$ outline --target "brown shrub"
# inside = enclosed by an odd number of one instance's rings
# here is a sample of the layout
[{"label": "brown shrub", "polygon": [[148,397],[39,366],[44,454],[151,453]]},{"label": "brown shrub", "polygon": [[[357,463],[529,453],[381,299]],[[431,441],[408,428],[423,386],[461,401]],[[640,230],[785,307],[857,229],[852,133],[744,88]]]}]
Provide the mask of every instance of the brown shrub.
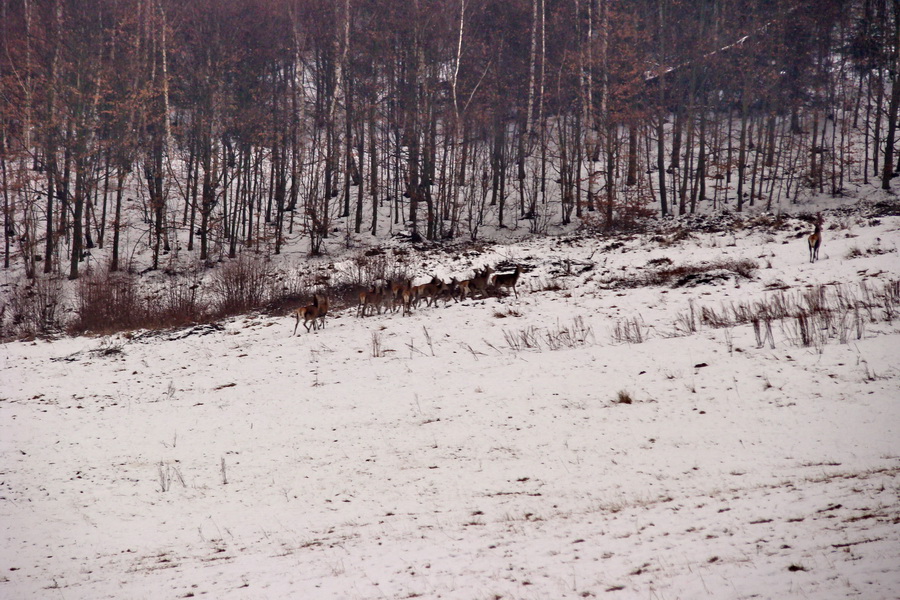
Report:
[{"label": "brown shrub", "polygon": [[0,340],[14,337],[27,338],[55,332],[62,328],[62,304],[64,296],[63,282],[58,277],[47,277],[38,275],[33,279],[15,285],[7,300],[0,308]]},{"label": "brown shrub", "polygon": [[78,281],[75,291],[75,317],[69,328],[74,333],[107,333],[139,327],[141,307],[135,277],[129,273],[101,271],[84,274]]},{"label": "brown shrub", "polygon": [[211,277],[210,285],[211,301],[214,307],[215,315],[221,317],[238,314],[264,306],[273,295],[272,285],[274,272],[270,263],[262,259],[242,255],[237,260],[222,265]]},{"label": "brown shrub", "polygon": [[195,273],[171,278],[162,287],[142,294],[139,289],[137,277],[126,272],[104,272],[85,273],[79,280],[75,292],[76,296],[75,318],[69,326],[70,332],[104,334],[141,328],[154,329],[177,327],[201,322],[209,318],[209,309],[200,292],[199,275]]}]

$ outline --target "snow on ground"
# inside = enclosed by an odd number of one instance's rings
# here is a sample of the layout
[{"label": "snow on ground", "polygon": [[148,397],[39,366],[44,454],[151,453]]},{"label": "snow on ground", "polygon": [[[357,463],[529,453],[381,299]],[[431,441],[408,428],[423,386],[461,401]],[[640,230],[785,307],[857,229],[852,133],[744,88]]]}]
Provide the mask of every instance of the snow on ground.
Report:
[{"label": "snow on ground", "polygon": [[[865,318],[863,333],[804,348],[791,322],[777,322],[761,348],[751,324],[684,331],[688,312],[801,293],[818,284],[858,295],[900,278],[900,216],[871,219],[851,215],[830,221],[819,263],[808,263],[804,223],[679,236],[640,234],[615,240],[570,236],[504,244],[454,257],[435,254],[423,260],[421,274],[469,276],[472,268],[505,260],[526,264],[518,297],[490,298],[358,319],[354,307],[334,315],[323,330],[291,337],[293,318],[257,315],[191,330],[8,343],[0,346],[0,528],[0,596],[7,598],[538,598],[895,598],[900,588],[900,389],[898,321]],[[725,259],[752,259],[759,267],[751,279],[731,277],[691,287],[615,285],[644,275],[667,258],[675,265]],[[643,334],[643,343],[624,342],[622,326],[631,324]]]}]

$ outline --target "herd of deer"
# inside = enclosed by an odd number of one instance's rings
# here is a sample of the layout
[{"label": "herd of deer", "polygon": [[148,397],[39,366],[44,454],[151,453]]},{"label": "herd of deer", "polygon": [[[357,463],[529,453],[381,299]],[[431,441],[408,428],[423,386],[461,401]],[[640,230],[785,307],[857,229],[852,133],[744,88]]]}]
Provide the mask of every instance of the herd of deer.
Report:
[{"label": "herd of deer", "polygon": [[[408,315],[423,302],[430,307],[435,305],[441,298],[447,303],[452,299],[458,302],[479,293],[483,299],[487,297],[489,290],[510,290],[518,297],[516,286],[522,271],[521,265],[517,265],[512,273],[498,273],[490,266],[480,270],[476,270],[472,278],[460,281],[454,276],[448,283],[434,275],[429,282],[414,286],[410,279],[389,281],[358,292],[357,318],[376,313],[380,314],[384,310],[395,312],[402,309],[404,315]],[[324,318],[328,312],[329,304],[327,297],[315,294],[312,304],[294,310],[295,323],[294,336],[302,320],[308,332],[324,326]]]},{"label": "herd of deer", "polygon": [[[476,270],[472,278],[461,281],[454,277],[448,283],[435,276],[428,282],[418,285],[412,285],[411,279],[391,281],[360,290],[358,294],[357,317],[363,317],[376,311],[380,315],[383,309],[393,312],[402,309],[404,315],[408,315],[423,301],[427,307],[434,306],[439,299],[461,301],[480,292],[482,298],[487,297],[489,289],[501,290],[506,289],[511,290],[518,297],[516,288],[522,269],[518,264],[512,273],[498,273],[490,266],[480,270]],[[316,294],[313,298],[313,303],[294,310],[295,323],[294,336],[302,320],[308,332],[324,326],[324,320],[329,308],[329,302],[327,297]],[[814,221],[814,232],[807,238],[810,262],[815,262],[818,258],[822,240],[822,230],[823,220],[820,213]]]}]

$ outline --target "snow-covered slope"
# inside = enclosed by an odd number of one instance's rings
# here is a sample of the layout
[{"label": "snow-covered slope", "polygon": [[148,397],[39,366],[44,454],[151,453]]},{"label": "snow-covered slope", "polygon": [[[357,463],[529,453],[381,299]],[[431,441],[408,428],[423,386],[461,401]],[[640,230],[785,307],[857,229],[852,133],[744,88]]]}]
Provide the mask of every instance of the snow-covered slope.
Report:
[{"label": "snow-covered slope", "polygon": [[[810,228],[799,221],[720,232],[642,234],[619,239],[553,238],[488,247],[481,253],[422,256],[421,275],[465,276],[478,266],[506,261],[524,264],[519,297],[489,298],[357,319],[352,307],[333,316],[323,330],[293,337],[290,317],[252,316],[186,331],[8,343],[0,346],[0,524],[0,596],[7,598],[582,598],[894,598],[900,588],[900,371],[900,327],[880,307],[841,315],[843,322],[805,346],[793,319],[774,320],[762,345],[749,322],[716,329],[689,315],[784,297],[795,298],[821,284],[828,293],[871,299],[899,276],[900,217],[872,219],[851,214],[830,221],[819,263],[809,264],[804,237]],[[750,280],[722,270],[706,284],[643,284],[661,268],[746,259],[758,265]]]}]

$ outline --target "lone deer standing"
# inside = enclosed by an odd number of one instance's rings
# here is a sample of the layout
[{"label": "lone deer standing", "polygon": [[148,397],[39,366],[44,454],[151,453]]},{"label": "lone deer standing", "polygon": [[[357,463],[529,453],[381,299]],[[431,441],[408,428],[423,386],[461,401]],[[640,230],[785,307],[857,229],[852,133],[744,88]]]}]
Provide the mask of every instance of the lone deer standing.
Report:
[{"label": "lone deer standing", "polygon": [[823,220],[820,213],[815,222],[815,232],[808,237],[808,243],[810,255],[810,263],[814,262],[818,259],[819,251],[822,241],[822,229]]}]

